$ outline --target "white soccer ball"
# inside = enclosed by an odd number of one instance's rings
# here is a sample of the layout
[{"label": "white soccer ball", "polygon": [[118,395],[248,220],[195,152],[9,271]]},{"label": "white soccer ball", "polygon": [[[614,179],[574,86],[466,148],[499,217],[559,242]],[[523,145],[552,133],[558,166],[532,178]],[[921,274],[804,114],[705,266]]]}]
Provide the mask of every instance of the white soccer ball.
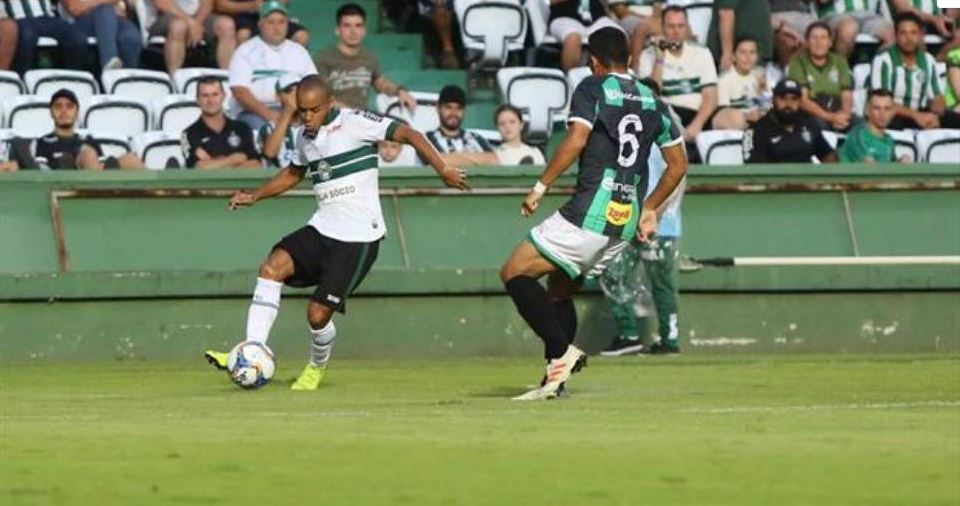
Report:
[{"label": "white soccer ball", "polygon": [[274,375],[276,368],[273,352],[264,344],[253,341],[245,341],[236,345],[230,352],[227,359],[227,372],[233,382],[240,387],[246,389],[257,389],[267,384]]}]

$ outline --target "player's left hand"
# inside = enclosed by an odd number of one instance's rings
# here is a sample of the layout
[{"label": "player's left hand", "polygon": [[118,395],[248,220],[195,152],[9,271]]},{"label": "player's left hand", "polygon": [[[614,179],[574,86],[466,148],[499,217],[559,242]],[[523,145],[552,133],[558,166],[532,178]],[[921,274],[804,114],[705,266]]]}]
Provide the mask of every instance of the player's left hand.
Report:
[{"label": "player's left hand", "polygon": [[658,218],[656,210],[643,209],[638,223],[637,234],[638,240],[643,243],[647,243],[651,241],[655,235],[658,224]]},{"label": "player's left hand", "polygon": [[441,177],[447,187],[455,188],[463,190],[468,190],[469,186],[466,181],[467,177],[466,171],[456,167],[448,167],[445,170],[441,172]]}]

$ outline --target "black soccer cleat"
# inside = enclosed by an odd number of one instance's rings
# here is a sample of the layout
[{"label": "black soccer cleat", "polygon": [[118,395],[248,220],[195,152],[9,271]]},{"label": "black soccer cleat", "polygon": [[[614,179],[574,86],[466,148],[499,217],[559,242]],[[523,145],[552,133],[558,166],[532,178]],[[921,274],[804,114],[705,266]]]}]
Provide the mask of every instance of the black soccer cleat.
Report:
[{"label": "black soccer cleat", "polygon": [[681,352],[679,346],[674,346],[661,343],[663,342],[659,342],[645,348],[639,353],[646,355],[663,355],[680,354]]}]

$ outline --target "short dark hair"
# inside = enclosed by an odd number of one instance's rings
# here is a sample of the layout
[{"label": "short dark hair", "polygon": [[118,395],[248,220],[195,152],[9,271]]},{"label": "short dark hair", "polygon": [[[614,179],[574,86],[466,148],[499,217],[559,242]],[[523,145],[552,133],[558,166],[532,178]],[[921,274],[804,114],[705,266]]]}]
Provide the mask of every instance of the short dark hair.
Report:
[{"label": "short dark hair", "polygon": [[805,31],[804,38],[808,40],[812,32],[817,29],[822,29],[826,31],[831,38],[834,36],[829,26],[826,22],[822,21],[817,21],[810,24]]},{"label": "short dark hair", "polygon": [[683,14],[686,19],[688,17],[687,12],[684,6],[677,5],[671,5],[664,8],[661,12],[661,24],[664,20],[668,13],[674,13],[678,12]]},{"label": "short dark hair", "polygon": [[655,95],[659,96],[661,94],[661,90],[659,84],[650,77],[647,77],[640,80],[639,82],[645,86],[653,91]]},{"label": "short dark hair", "polygon": [[360,16],[366,22],[366,12],[360,5],[353,3],[348,3],[339,7],[336,12],[336,17],[337,25],[339,25],[343,17],[353,15]]},{"label": "short dark hair", "polygon": [[891,91],[883,88],[873,88],[868,91],[867,99],[868,103],[872,98],[877,97],[888,97],[893,99],[894,95]]},{"label": "short dark hair", "polygon": [[197,81],[197,85],[196,92],[197,96],[199,96],[201,86],[215,84],[219,86],[221,93],[225,91],[222,80],[218,77],[213,75],[205,75],[200,77]]},{"label": "short dark hair", "polygon": [[739,47],[741,43],[748,42],[752,42],[756,46],[758,46],[757,40],[753,38],[748,36],[742,36],[738,38],[737,38],[734,45],[734,50],[735,50]]},{"label": "short dark hair", "polygon": [[629,61],[629,50],[626,35],[621,29],[608,26],[595,31],[589,36],[588,43],[590,54],[607,67],[620,66],[626,66]]},{"label": "short dark hair", "polygon": [[495,125],[501,113],[506,112],[510,112],[514,113],[521,122],[523,122],[523,117],[521,111],[516,107],[510,104],[503,104],[496,108],[493,117]]},{"label": "short dark hair", "polygon": [[912,22],[916,24],[922,28],[924,24],[920,17],[913,12],[906,11],[908,12],[903,12],[897,15],[894,22],[895,28],[897,30],[899,30],[901,24],[905,22]]}]

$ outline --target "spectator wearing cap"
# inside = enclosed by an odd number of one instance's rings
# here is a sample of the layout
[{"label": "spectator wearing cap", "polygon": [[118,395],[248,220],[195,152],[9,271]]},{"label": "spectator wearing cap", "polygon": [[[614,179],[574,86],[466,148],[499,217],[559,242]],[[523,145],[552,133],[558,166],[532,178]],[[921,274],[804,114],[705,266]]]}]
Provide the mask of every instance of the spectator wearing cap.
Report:
[{"label": "spectator wearing cap", "polygon": [[382,73],[377,56],[361,46],[366,34],[366,13],[362,7],[352,3],[341,6],[336,13],[336,28],[337,42],[334,47],[318,52],[315,58],[317,73],[328,81],[333,89],[335,102],[341,106],[356,109],[369,109],[369,91],[371,87],[379,93],[398,98],[402,105],[412,111],[416,106],[416,99],[404,88],[393,82]]},{"label": "spectator wearing cap", "polygon": [[144,168],[142,164],[135,154],[127,153],[117,159],[110,158],[102,161],[103,153],[99,144],[91,136],[81,137],[76,131],[76,125],[79,114],[79,105],[76,95],[68,89],[60,89],[52,95],[50,102],[50,110],[54,125],[54,131],[37,139],[32,149],[27,148],[30,143],[18,138],[9,144],[12,148],[7,170],[35,168],[58,170],[80,169],[85,170],[104,170],[106,160],[110,166],[128,169]]},{"label": "spectator wearing cap", "polygon": [[[895,141],[886,130],[895,113],[895,106],[891,92],[883,89],[874,89],[869,92],[865,110],[866,121],[852,128],[845,138],[844,143],[840,150],[839,156],[841,162],[886,163],[893,162],[895,155]],[[906,163],[910,163],[910,158],[905,155],[899,161]]]},{"label": "spectator wearing cap", "polygon": [[732,66],[736,39],[750,38],[756,41],[758,45],[758,52],[761,62],[771,61],[773,54],[772,46],[773,41],[771,10],[770,2],[764,0],[716,0],[713,4],[714,12],[708,35],[708,44],[715,58],[719,63],[719,71],[724,71]]},{"label": "spectator wearing cap", "polygon": [[438,101],[437,110],[440,122],[439,128],[426,133],[427,138],[440,154],[446,154],[460,152],[489,152],[493,150],[491,144],[483,137],[462,127],[464,117],[466,110],[465,91],[456,85],[448,85],[442,89]]},{"label": "spectator wearing cap", "polygon": [[786,69],[786,76],[800,83],[803,90],[802,110],[816,119],[822,128],[843,131],[849,128],[853,119],[853,79],[846,59],[831,50],[832,36],[829,28],[825,22],[816,22],[809,26],[805,35],[807,47],[792,58]]},{"label": "spectator wearing cap", "polygon": [[16,54],[18,34],[18,27],[17,22],[8,17],[4,9],[0,9],[0,70],[9,70],[13,63]]},{"label": "spectator wearing cap", "polygon": [[946,110],[942,87],[937,71],[934,56],[924,50],[923,41],[924,34],[920,18],[910,12],[898,16],[896,20],[896,45],[874,56],[871,70],[871,88],[882,88],[891,91],[896,105],[896,115],[890,125],[890,129],[899,130],[908,128],[931,129],[941,127],[941,116],[945,116]]},{"label": "spectator wearing cap", "polygon": [[277,98],[277,84],[280,77],[291,76],[297,80],[305,76],[318,72],[305,47],[286,39],[289,24],[288,11],[282,2],[271,0],[260,5],[260,34],[244,43],[236,51],[230,63],[229,80],[234,102],[233,111],[238,119],[245,122],[253,131],[257,131],[267,122],[277,122],[280,117],[281,105]]},{"label": "spectator wearing cap", "polygon": [[126,1],[105,2],[96,0],[60,0],[60,5],[74,20],[74,26],[86,37],[96,37],[99,60],[102,69],[133,68],[139,67],[142,48],[142,41],[140,29],[134,21],[130,19]]},{"label": "spectator wearing cap", "polygon": [[224,113],[223,107],[225,96],[222,82],[214,76],[200,78],[197,87],[197,100],[201,109],[201,116],[182,133],[181,143],[187,168],[206,169],[231,168],[258,168],[262,166],[259,155],[256,150],[250,128],[246,123],[228,118]]},{"label": "spectator wearing cap", "polygon": [[81,32],[59,17],[54,0],[2,0],[2,6],[6,16],[16,21],[18,35],[16,54],[12,68],[21,74],[35,67],[38,40],[41,36],[56,39],[59,54],[56,63],[58,67],[72,69],[81,69],[85,62],[87,51],[86,39]]},{"label": "spectator wearing cap", "polygon": [[188,48],[195,48],[204,43],[211,47],[215,44],[217,67],[227,69],[237,44],[235,25],[231,17],[213,14],[214,0],[155,0],[145,2],[149,13],[157,14],[148,31],[151,36],[164,36],[166,40],[164,47],[164,57],[168,73],[172,75],[183,66]]},{"label": "spectator wearing cap", "polygon": [[818,0],[816,6],[820,19],[826,22],[836,37],[834,50],[847,60],[852,55],[857,35],[862,33],[877,38],[883,47],[891,45],[894,40],[894,31],[892,25],[886,18],[879,14],[879,2],[884,0]]},{"label": "spectator wearing cap", "polygon": [[[242,44],[252,37],[259,35],[260,31],[259,27],[260,9],[263,4],[263,0],[215,0],[215,9],[217,13],[231,16],[235,22],[238,43]],[[287,38],[307,48],[309,41],[309,33],[305,27],[290,20],[288,24]],[[286,6],[290,5],[288,0],[277,0]]]},{"label": "spectator wearing cap", "polygon": [[746,163],[810,163],[815,156],[820,162],[837,162],[837,154],[824,137],[820,128],[811,118],[800,110],[802,95],[802,89],[797,81],[790,79],[782,79],[774,88],[774,107],[751,128],[746,131],[743,139],[744,159]]},{"label": "spectator wearing cap", "polygon": [[584,41],[588,39],[588,34],[601,28],[609,26],[620,28],[617,24],[608,14],[607,8],[602,0],[551,0],[548,30],[562,44],[561,57],[561,66],[565,72],[580,65]]}]

